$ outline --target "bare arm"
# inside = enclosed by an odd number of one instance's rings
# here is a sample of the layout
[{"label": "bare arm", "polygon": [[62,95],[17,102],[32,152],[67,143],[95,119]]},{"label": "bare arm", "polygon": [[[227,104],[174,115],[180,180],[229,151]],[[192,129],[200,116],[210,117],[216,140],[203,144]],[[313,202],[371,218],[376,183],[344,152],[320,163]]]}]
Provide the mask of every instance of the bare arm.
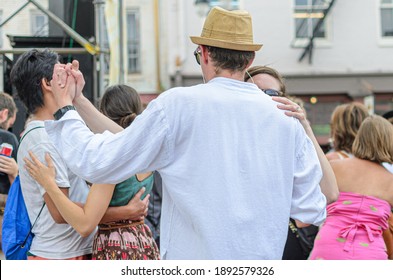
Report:
[{"label": "bare arm", "polygon": [[82,94],[73,100],[74,107],[75,106],[78,112],[83,119],[86,123],[89,128],[95,133],[101,133],[107,130],[113,133],[121,132],[124,129],[116,123],[111,120],[97,110],[95,106]]},{"label": "bare arm", "polygon": [[114,133],[121,132],[123,128],[99,112],[95,107],[82,93],[85,83],[83,75],[79,69],[79,62],[75,59],[72,64],[68,63],[67,65],[59,64],[55,65],[51,83],[56,102],[59,108],[73,104],[89,128],[95,133],[101,133],[108,130]]},{"label": "bare arm", "polygon": [[145,191],[145,188],[142,188],[129,202],[127,205],[123,206],[113,207],[109,207],[102,219],[100,223],[104,223],[126,219],[136,221],[143,220],[147,214],[150,194],[146,195],[146,197],[141,201],[141,197]]},{"label": "bare arm", "polygon": [[55,169],[52,160],[48,153],[45,156],[48,166],[40,162],[36,156],[30,151],[31,161],[25,157],[25,166],[31,176],[46,190],[47,194],[52,200],[62,217],[83,237],[87,236],[93,231],[100,221],[108,207],[111,198],[114,190],[114,185],[104,185],[96,184],[91,187],[87,200],[84,206],[80,207],[69,199],[58,187],[55,181]]},{"label": "bare arm", "polygon": [[126,206],[108,208],[111,199],[114,191],[115,185],[105,184],[95,184],[91,187],[85,204],[76,203],[72,201],[65,195],[64,190],[59,188],[55,181],[55,168],[49,154],[45,156],[48,166],[42,164],[34,154],[30,152],[31,161],[25,158],[26,168],[31,176],[48,192],[44,195],[48,198],[46,200],[49,209],[52,209],[58,213],[58,219],[62,219],[69,224],[82,236],[88,236],[95,228],[99,223],[104,222],[118,221],[123,219],[138,220],[142,220],[147,213],[149,194],[142,201],[140,196],[144,193],[145,189],[141,189]]},{"label": "bare arm", "polygon": [[[48,193],[45,193],[43,197],[47,208],[54,221],[58,224],[65,224],[67,223],[63,217],[62,216],[52,199],[49,195]],[[68,188],[61,188],[58,186],[57,186],[55,182],[56,187],[64,196],[68,198]]]},{"label": "bare arm", "polygon": [[302,125],[306,133],[311,140],[315,148],[322,169],[323,175],[320,182],[321,191],[325,196],[327,200],[327,205],[337,200],[339,193],[338,187],[333,169],[316,139],[311,127],[302,109],[296,104],[290,100],[286,98],[282,97],[272,97],[273,100],[282,103],[277,105],[278,108],[284,110],[286,115],[294,117],[298,119]]}]

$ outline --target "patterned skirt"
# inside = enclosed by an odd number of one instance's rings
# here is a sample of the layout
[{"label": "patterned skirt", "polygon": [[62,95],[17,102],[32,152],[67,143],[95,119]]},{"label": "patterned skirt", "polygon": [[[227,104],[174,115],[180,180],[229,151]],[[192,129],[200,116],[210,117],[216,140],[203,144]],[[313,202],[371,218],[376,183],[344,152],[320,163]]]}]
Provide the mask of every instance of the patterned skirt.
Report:
[{"label": "patterned skirt", "polygon": [[157,245],[148,226],[142,222],[122,221],[113,224],[100,224],[94,239],[92,258],[94,260],[159,260],[160,258],[159,250]]}]

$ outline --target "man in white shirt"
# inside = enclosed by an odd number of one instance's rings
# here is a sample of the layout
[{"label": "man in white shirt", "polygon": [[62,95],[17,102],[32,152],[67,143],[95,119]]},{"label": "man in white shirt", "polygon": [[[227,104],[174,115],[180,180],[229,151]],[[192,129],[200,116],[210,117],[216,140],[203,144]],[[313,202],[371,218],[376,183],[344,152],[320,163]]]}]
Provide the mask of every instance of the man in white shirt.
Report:
[{"label": "man in white shirt", "polygon": [[268,96],[262,93],[255,84],[243,82],[244,74],[262,45],[253,43],[251,17],[246,11],[228,11],[215,7],[207,16],[201,36],[190,37],[198,46],[194,54],[201,68],[206,83],[194,86],[170,89],[151,102],[142,114],[136,118],[132,125],[123,131],[99,113],[91,103],[82,95],[83,79],[81,73],[69,66],[59,65],[55,67],[52,84],[59,109],[59,121],[45,122],[46,130],[60,153],[75,173],[89,181],[105,183],[117,183],[136,173],[157,170],[161,174],[163,185],[163,200],[161,222],[160,247],[162,259],[281,259],[287,235],[288,220],[290,216],[305,223],[320,225],[326,217],[326,200],[318,185],[321,178],[321,170],[314,147],[298,121],[285,115]]}]

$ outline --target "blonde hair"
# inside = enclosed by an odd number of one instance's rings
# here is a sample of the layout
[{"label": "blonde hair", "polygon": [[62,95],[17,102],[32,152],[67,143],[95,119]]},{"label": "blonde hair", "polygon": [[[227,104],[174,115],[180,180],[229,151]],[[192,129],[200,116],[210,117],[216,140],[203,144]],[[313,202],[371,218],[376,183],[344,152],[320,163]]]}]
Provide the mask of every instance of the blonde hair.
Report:
[{"label": "blonde hair", "polygon": [[372,161],[377,163],[381,163],[385,162],[389,163],[393,163],[393,127],[391,123],[382,117],[377,115],[371,115],[364,120],[360,127],[357,135],[353,144],[353,151],[354,156],[358,158]]},{"label": "blonde hair", "polygon": [[369,116],[366,106],[361,103],[357,102],[350,102],[352,103],[343,104],[336,107],[332,114],[331,121],[331,134],[333,141],[334,149],[338,151],[342,150],[351,153],[352,149],[352,146],[360,126],[364,119]]}]

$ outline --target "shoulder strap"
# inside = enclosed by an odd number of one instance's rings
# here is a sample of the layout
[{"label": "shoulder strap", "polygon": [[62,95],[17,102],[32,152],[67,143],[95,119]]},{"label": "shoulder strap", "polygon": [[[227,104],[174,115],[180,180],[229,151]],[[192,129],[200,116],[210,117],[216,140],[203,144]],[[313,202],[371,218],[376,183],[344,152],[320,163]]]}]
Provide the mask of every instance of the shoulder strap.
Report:
[{"label": "shoulder strap", "polygon": [[340,159],[347,158],[349,158],[349,155],[344,151],[337,151],[337,152],[339,155]]},{"label": "shoulder strap", "polygon": [[[32,230],[38,219],[45,205],[45,200],[34,222],[30,228],[30,229],[23,242],[21,245],[21,248],[25,248],[24,247],[27,241],[30,234],[31,234]],[[19,144],[21,143],[24,138],[25,138],[28,133],[36,129],[40,128],[44,128],[44,126],[38,126],[31,129],[24,134],[20,140]]]},{"label": "shoulder strap", "polygon": [[36,127],[35,127],[31,129],[24,134],[20,140],[20,144],[22,141],[28,133],[36,129],[40,128],[44,128],[44,126],[38,126]]},{"label": "shoulder strap", "polygon": [[45,205],[45,200],[44,202],[39,212],[39,213],[31,227],[22,244],[21,243],[21,248],[25,248],[24,247],[27,241],[30,234],[31,234],[32,230],[38,219]]}]

